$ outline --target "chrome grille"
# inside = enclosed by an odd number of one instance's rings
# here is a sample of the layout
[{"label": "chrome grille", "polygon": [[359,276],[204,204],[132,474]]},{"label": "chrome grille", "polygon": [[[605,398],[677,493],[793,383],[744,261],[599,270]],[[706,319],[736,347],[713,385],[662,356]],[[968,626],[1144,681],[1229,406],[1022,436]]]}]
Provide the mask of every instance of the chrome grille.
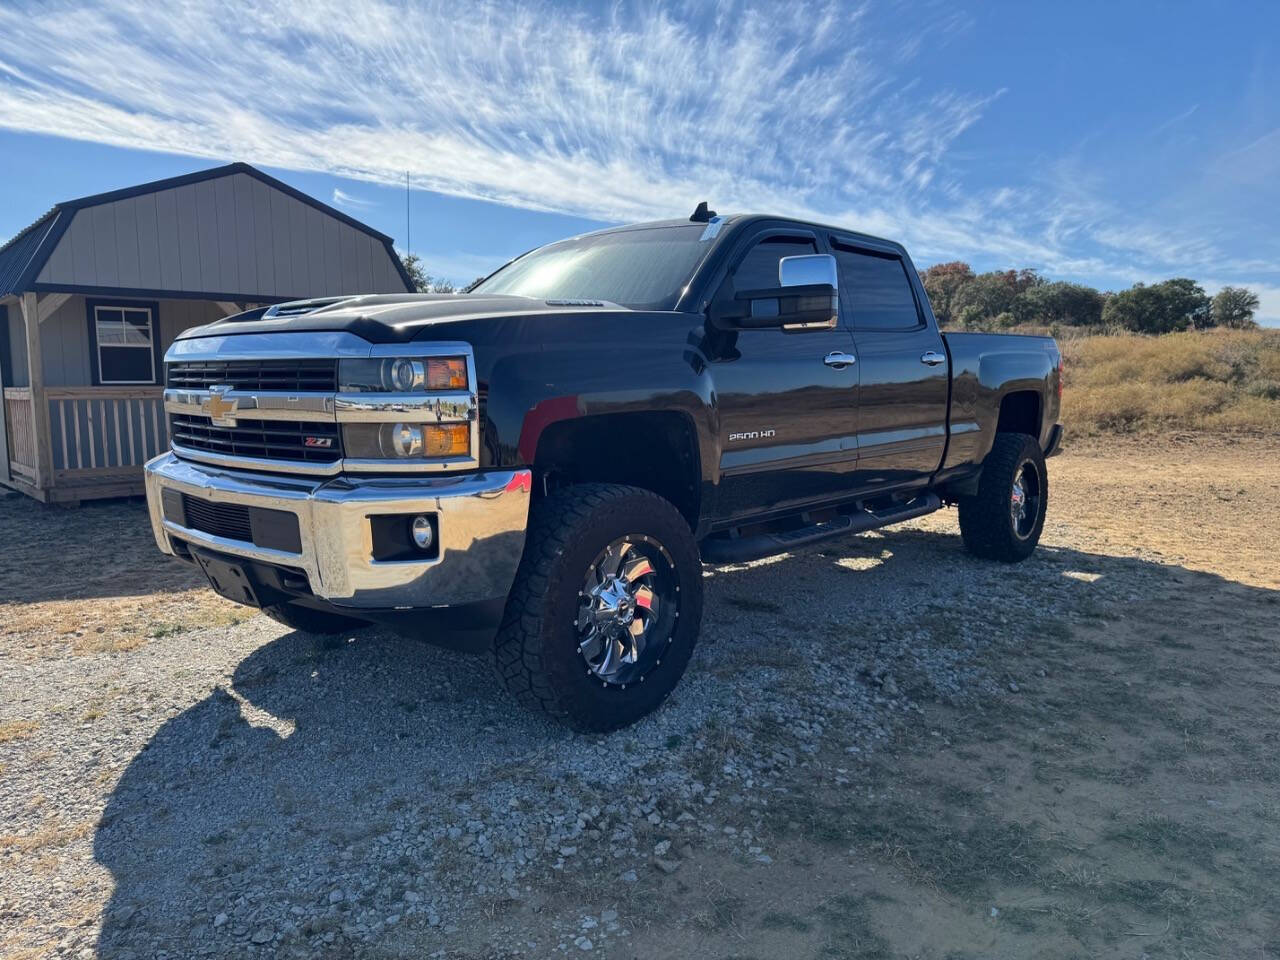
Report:
[{"label": "chrome grille", "polygon": [[[348,332],[279,332],[177,340],[167,353],[164,400],[174,451],[182,457],[233,468],[331,476],[341,473],[418,473],[459,471],[478,468],[484,391],[477,380],[471,345],[447,340],[400,344],[373,344]],[[365,360],[396,356],[421,357],[465,357],[468,389],[443,389],[405,398],[392,393],[340,389],[339,366],[348,359]],[[414,422],[418,420],[469,426],[469,456],[351,459],[343,443],[344,425]]]},{"label": "chrome grille", "polygon": [[172,362],[167,365],[167,386],[176,388],[205,389],[217,385],[226,385],[238,390],[334,392],[337,388],[337,361],[332,359],[299,359],[281,358],[272,360],[184,361]]},{"label": "chrome grille", "polygon": [[[296,421],[239,419],[236,427],[216,427],[208,417],[174,413],[170,415],[171,438],[175,447],[230,456],[271,460],[289,460],[322,464],[333,463],[342,458],[341,437],[337,423],[332,421]],[[329,446],[315,445],[328,440]]]}]

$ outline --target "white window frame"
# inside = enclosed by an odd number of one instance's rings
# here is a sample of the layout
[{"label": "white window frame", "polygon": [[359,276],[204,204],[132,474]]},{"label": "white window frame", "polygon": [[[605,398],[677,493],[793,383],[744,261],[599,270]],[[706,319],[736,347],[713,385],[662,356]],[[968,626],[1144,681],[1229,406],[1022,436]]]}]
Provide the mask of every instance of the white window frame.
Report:
[{"label": "white window frame", "polygon": [[[104,304],[94,304],[94,335],[97,354],[98,382],[102,386],[125,385],[153,385],[157,382],[155,356],[156,321],[154,310],[150,307],[140,306]],[[130,312],[146,314],[148,319],[147,325],[149,341],[146,345],[132,344],[107,344],[108,349],[124,349],[147,350],[151,374],[150,379],[140,380],[108,380],[104,375],[102,352],[103,346],[99,325],[99,311],[119,311],[123,315]]]}]

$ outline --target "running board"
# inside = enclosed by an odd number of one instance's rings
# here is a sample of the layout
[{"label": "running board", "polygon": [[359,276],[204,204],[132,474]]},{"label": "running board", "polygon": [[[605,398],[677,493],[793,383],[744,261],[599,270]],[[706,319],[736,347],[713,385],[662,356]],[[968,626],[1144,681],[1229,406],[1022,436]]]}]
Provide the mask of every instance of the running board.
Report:
[{"label": "running board", "polygon": [[781,533],[753,535],[745,537],[705,538],[699,543],[703,562],[718,564],[744,562],[792,550],[801,546],[843,535],[868,531],[924,515],[938,510],[941,506],[941,499],[935,493],[927,493],[895,508],[888,508],[875,512],[864,510],[828,521]]}]

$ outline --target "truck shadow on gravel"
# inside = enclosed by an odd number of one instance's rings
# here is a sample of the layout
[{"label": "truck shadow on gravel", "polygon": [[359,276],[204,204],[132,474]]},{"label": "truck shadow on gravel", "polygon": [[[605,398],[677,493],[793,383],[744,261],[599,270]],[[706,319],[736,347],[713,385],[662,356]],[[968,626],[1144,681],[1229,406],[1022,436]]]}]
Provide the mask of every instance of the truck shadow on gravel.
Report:
[{"label": "truck shadow on gravel", "polygon": [[[1259,722],[1231,688],[1276,678],[1236,676],[1276,613],[1277,594],[1171,565],[1048,547],[1017,568],[980,563],[962,554],[957,536],[909,528],[848,540],[752,566],[709,568],[703,642],[679,690],[659,714],[612,738],[576,736],[509,703],[483,659],[368,630],[334,647],[295,631],[266,643],[236,666],[230,688],[219,687],[164,725],[129,765],[107,802],[94,842],[95,857],[115,878],[98,945],[103,956],[387,955],[450,945],[488,957],[509,954],[483,945],[505,930],[554,950],[558,915],[613,904],[654,951],[739,950],[724,930],[696,922],[726,896],[735,896],[734,924],[764,957],[790,950],[869,956],[916,950],[1051,955],[1106,947],[1118,924],[1165,924],[1169,902],[1115,899],[1127,887],[1070,890],[1073,905],[1095,896],[1116,914],[1025,912],[1023,926],[992,927],[985,911],[1003,889],[1046,890],[1068,862],[1146,879],[1185,867],[1139,815],[1157,786],[1167,799],[1157,824],[1192,822],[1179,793],[1201,818],[1204,772],[1171,753],[1165,766],[1144,747],[1213,724]],[[1013,869],[948,851],[948,804],[1018,827]],[[1199,860],[1193,880],[1228,888],[1233,917],[1279,879],[1242,854],[1229,863]],[[842,948],[829,903],[806,883],[866,898],[859,943],[884,947],[878,954]],[[1060,779],[1069,798],[1099,783],[1071,818],[1089,842],[1046,847],[1027,838],[1076,829],[1045,818]],[[1245,851],[1279,808],[1239,817],[1215,810],[1214,835]],[[993,766],[1025,769],[1037,788],[1002,806],[1008,776],[989,797]],[[871,807],[850,801],[845,784],[862,776],[889,796],[908,783],[914,794]],[[1276,763],[1253,751],[1253,763],[1224,773],[1235,784],[1275,783]],[[664,838],[684,853],[678,874],[651,869],[649,851]],[[937,902],[949,926],[928,931],[902,891]],[[844,861],[883,863],[890,888],[840,874]],[[1200,897],[1178,922],[1222,923],[1214,897]],[[790,898],[821,907],[786,924],[775,922]],[[713,857],[736,865],[704,884],[697,864]],[[760,900],[762,870],[795,892]],[[1134,820],[1112,823],[1113,848],[1095,838],[1115,809]],[[1236,654],[1222,648],[1228,628],[1240,634]],[[772,868],[748,852],[748,842],[771,853]],[[937,807],[940,820],[924,830],[921,811]],[[1132,758],[1115,753],[1121,730]],[[950,723],[945,739],[925,728]]]}]

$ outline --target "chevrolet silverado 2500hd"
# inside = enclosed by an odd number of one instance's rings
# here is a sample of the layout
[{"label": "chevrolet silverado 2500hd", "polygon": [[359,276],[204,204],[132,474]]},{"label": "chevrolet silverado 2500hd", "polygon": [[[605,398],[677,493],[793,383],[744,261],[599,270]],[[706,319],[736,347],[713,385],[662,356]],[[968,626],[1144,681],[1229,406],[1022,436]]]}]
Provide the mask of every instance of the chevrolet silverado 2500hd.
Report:
[{"label": "chevrolet silverado 2500hd", "polygon": [[659,705],[677,683],[694,649],[702,614],[701,564],[747,561],[840,534],[870,530],[956,504],[964,544],[980,558],[1014,562],[1030,555],[1041,533],[1049,491],[1045,460],[1059,447],[1060,355],[1051,338],[940,332],[914,268],[902,245],[838,228],[761,216],[716,217],[701,204],[692,218],[610,229],[544,246],[513,260],[463,295],[356,296],[281,304],[186,331],[167,352],[165,398],[173,449],[146,465],[150,517],[160,550],[198,565],[218,592],[304,631],[339,631],[370,620],[487,648],[511,693],[581,729],[606,730],[632,722]]}]

